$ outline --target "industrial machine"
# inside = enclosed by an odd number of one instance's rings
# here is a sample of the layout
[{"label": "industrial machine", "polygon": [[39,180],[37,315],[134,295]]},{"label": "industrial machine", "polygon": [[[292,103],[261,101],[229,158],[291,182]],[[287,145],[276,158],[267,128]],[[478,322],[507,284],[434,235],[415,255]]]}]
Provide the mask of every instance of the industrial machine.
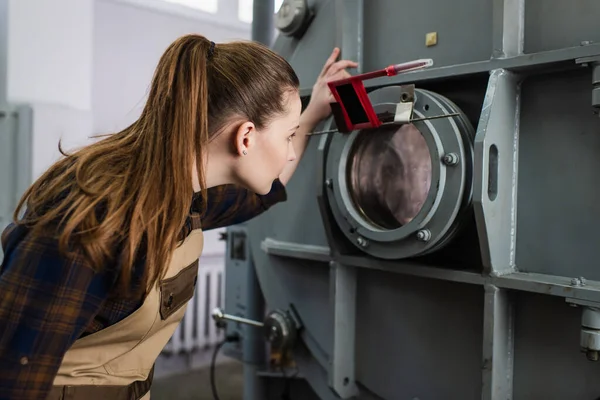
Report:
[{"label": "industrial machine", "polygon": [[[290,60],[302,82],[305,101],[324,61],[334,46],[341,46],[343,57],[360,62],[357,74],[416,59],[433,59],[433,67],[363,82],[378,119],[395,123],[344,132],[334,115],[320,126],[305,155],[288,188],[288,199],[249,223],[227,230],[226,306],[214,316],[242,340],[226,345],[225,352],[246,362],[245,399],[280,399],[283,392],[290,399],[489,400],[592,400],[600,398],[600,269],[598,265],[600,202],[597,174],[600,169],[600,57],[599,2],[594,0],[424,0],[285,0],[274,23],[280,32],[272,48]],[[401,109],[404,120],[395,119]]]}]

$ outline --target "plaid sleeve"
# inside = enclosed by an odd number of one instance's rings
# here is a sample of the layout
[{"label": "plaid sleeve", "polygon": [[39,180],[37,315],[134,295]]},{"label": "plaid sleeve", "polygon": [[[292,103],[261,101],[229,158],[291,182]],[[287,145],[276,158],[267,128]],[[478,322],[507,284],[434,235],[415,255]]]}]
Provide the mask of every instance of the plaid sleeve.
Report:
[{"label": "plaid sleeve", "polygon": [[258,195],[247,190],[234,185],[225,185],[212,188],[208,190],[207,197],[207,206],[202,218],[202,229],[207,230],[219,228],[238,224],[247,221],[269,209],[272,206],[287,199],[285,187],[278,179],[273,182],[271,190],[267,195]]},{"label": "plaid sleeve", "polygon": [[25,227],[10,225],[2,235],[4,257],[0,269],[0,399],[45,399],[66,351],[81,334],[99,310],[113,282],[109,273],[98,274],[85,264],[80,255],[66,258],[59,255],[57,241],[47,238],[32,238]]}]

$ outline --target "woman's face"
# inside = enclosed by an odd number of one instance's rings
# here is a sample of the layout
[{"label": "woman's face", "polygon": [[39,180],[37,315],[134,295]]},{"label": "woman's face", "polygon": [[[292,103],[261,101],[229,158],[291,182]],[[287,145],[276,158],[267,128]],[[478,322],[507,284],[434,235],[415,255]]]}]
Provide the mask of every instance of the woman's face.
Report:
[{"label": "woman's face", "polygon": [[242,157],[240,161],[244,164],[238,170],[238,179],[247,188],[258,194],[266,194],[270,192],[273,181],[279,177],[288,163],[296,159],[296,155],[293,142],[293,138],[299,126],[302,105],[299,94],[296,90],[285,95],[284,100],[285,112],[273,118],[269,125],[263,129],[252,132],[245,138],[240,139],[238,134],[237,147],[241,149]]}]

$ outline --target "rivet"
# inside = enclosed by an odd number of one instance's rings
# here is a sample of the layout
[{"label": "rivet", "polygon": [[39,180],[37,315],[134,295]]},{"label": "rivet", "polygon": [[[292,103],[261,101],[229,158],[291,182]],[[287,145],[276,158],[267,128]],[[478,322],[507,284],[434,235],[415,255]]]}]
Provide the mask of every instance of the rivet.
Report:
[{"label": "rivet", "polygon": [[459,158],[457,154],[453,153],[448,153],[443,156],[442,160],[444,164],[450,166],[458,164],[459,160]]},{"label": "rivet", "polygon": [[364,239],[364,238],[359,236],[356,241],[359,246],[363,247],[363,248],[368,246],[369,243],[368,240]]},{"label": "rivet", "polygon": [[417,232],[417,240],[424,242],[426,242],[430,240],[431,238],[431,232],[427,229],[422,229]]},{"label": "rivet", "polygon": [[20,364],[23,365],[27,365],[28,363],[28,358],[26,357],[22,357],[20,360]]}]

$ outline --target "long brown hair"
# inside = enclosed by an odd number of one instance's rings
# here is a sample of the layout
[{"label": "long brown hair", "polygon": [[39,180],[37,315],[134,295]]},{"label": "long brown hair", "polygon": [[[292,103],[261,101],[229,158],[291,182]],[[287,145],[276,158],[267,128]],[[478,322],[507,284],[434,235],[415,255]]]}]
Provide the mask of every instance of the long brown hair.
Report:
[{"label": "long brown hair", "polygon": [[[130,292],[134,262],[141,257],[145,260],[144,289],[150,289],[165,272],[172,253],[180,240],[179,235],[189,213],[193,194],[192,167],[195,162],[204,200],[206,200],[204,157],[207,143],[229,122],[236,118],[252,121],[259,129],[268,124],[272,117],[284,111],[284,93],[299,88],[298,79],[292,68],[283,58],[259,43],[242,41],[214,45],[204,37],[196,34],[181,37],[169,46],[158,63],[145,106],[138,120],[125,129],[69,154],[60,151],[65,156],[49,168],[23,195],[14,214],[15,222],[31,227],[33,235],[55,234],[59,241],[59,248],[65,254],[78,249],[90,264],[98,271],[110,263],[118,263],[121,294]],[[20,221],[18,216],[25,205],[27,210]]]}]

